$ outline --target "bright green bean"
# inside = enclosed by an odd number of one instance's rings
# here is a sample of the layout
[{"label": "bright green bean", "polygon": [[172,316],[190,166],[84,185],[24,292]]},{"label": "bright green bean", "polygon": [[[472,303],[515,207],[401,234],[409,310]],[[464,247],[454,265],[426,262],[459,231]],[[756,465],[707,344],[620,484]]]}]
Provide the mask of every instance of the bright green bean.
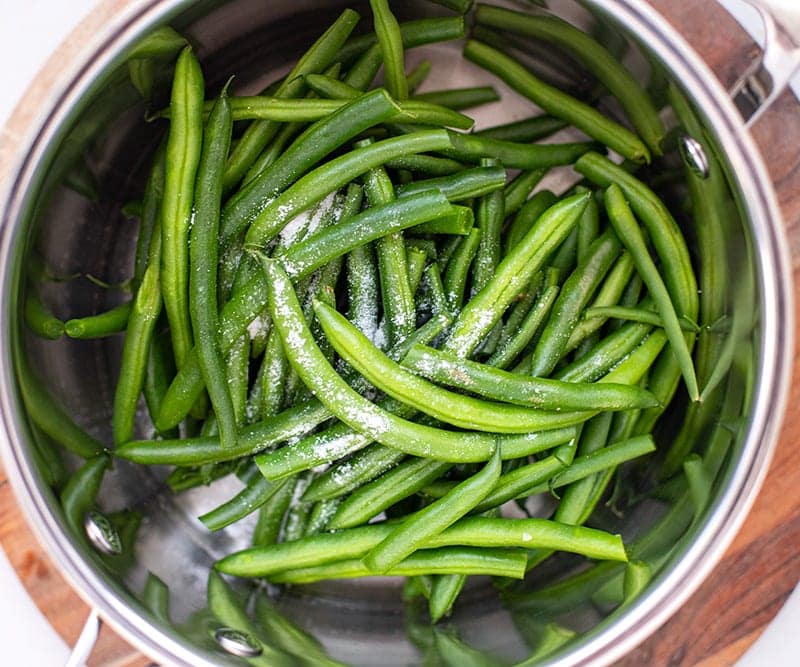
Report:
[{"label": "bright green bean", "polygon": [[482,196],[501,189],[505,184],[506,174],[505,169],[500,165],[492,164],[462,170],[456,174],[417,181],[397,187],[397,197],[404,197],[431,189],[438,189],[452,202],[460,201]]},{"label": "bright green bean", "polygon": [[500,476],[501,470],[501,460],[499,446],[482,470],[458,485],[449,493],[406,519],[385,538],[365,555],[362,560],[369,570],[375,572],[386,572],[421,547],[426,542],[472,510],[489,492],[493,488]]},{"label": "bright green bean", "polygon": [[555,203],[557,200],[556,196],[549,190],[542,190],[523,203],[508,228],[506,235],[505,254],[515,247],[530,229],[542,213]]},{"label": "bright green bean", "polygon": [[523,239],[502,260],[490,282],[473,298],[466,305],[459,315],[444,346],[444,350],[464,357],[469,355],[500,318],[507,307],[541,267],[549,256],[577,222],[586,204],[589,194],[579,194],[559,202],[546,211]]},{"label": "bright green bean", "polygon": [[[170,127],[166,150],[166,167],[160,228],[162,239],[160,287],[169,323],[177,367],[181,368],[192,345],[192,338],[188,299],[189,285],[189,246],[188,242],[195,180],[201,152],[203,132],[202,108],[204,93],[203,74],[191,47],[183,48],[176,64],[171,102]],[[118,435],[125,435],[124,428]]]},{"label": "bright green bean", "polygon": [[413,99],[430,103],[456,110],[463,110],[497,101],[501,98],[495,88],[491,86],[481,86],[458,89],[450,89],[438,91],[433,91],[415,94]]},{"label": "bright green bean", "polygon": [[507,185],[503,192],[504,200],[504,210],[507,217],[517,212],[525,203],[532,191],[542,179],[547,172],[543,169],[533,169],[535,170],[522,171]]},{"label": "bright green bean", "polygon": [[64,331],[69,337],[77,339],[92,339],[105,337],[125,330],[127,325],[129,315],[132,309],[132,302],[126,302],[102,313],[96,315],[70,319],[64,323]]},{"label": "bright green bean", "polygon": [[393,98],[404,101],[408,96],[408,88],[405,73],[403,47],[403,40],[398,23],[389,6],[388,0],[370,0],[370,6],[373,13],[375,34],[381,51],[387,87]]},{"label": "bright green bean", "polygon": [[599,383],[575,383],[556,380],[518,375],[472,361],[458,359],[432,348],[416,345],[409,352],[402,362],[404,366],[434,381],[467,390],[495,400],[553,410],[622,410],[651,407],[656,404],[654,397],[639,387],[621,384]]},{"label": "bright green bean", "polygon": [[470,268],[478,250],[481,233],[480,228],[473,228],[468,235],[459,245],[448,262],[443,280],[444,291],[448,306],[451,311],[459,311],[463,303]]}]

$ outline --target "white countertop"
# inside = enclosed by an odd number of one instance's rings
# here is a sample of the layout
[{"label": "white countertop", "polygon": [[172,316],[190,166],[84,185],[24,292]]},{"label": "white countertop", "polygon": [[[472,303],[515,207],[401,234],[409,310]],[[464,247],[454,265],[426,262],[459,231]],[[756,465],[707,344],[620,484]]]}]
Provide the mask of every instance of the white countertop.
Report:
[{"label": "white countertop", "polygon": [[[97,0],[0,0],[4,20],[0,24],[0,91],[0,126],[3,125],[30,82],[53,50],[91,8],[98,4]],[[70,650],[51,627],[27,595],[2,550],[0,551],[0,644],[3,648],[1,663],[18,667],[46,667],[64,665]],[[790,667],[798,664],[800,653],[800,591],[798,588],[775,620],[739,662],[737,667]],[[735,4],[737,0],[727,0],[723,4]]]}]

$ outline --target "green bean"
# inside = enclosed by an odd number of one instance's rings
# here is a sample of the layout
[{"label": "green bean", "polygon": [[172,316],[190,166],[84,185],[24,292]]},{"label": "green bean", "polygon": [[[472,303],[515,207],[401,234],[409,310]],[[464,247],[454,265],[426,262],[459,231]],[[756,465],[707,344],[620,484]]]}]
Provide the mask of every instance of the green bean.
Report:
[{"label": "green bean", "polygon": [[623,251],[603,282],[590,306],[584,313],[583,319],[575,326],[564,351],[569,352],[576,348],[581,342],[600,329],[605,322],[605,318],[589,318],[586,313],[592,309],[613,306],[619,302],[634,273],[634,263],[628,251]]},{"label": "green bean", "polygon": [[442,90],[415,94],[413,99],[430,103],[456,110],[463,110],[497,101],[501,98],[495,88],[491,86],[481,86],[467,88]]},{"label": "green bean", "polygon": [[531,15],[481,4],[476,11],[476,19],[478,23],[524,35],[555,44],[563,48],[569,55],[574,57],[605,86],[608,91],[618,99],[634,127],[650,149],[656,155],[662,155],[661,147],[666,131],[651,100],[645,91],[614,55],[592,37],[564,21],[553,16]]},{"label": "green bean", "polygon": [[438,149],[447,157],[466,162],[477,162],[484,157],[491,157],[497,159],[507,168],[530,170],[538,170],[552,167],[572,164],[583,154],[592,150],[596,145],[592,142],[585,142],[550,144],[534,144],[510,142],[485,137],[480,135],[464,134],[447,130],[451,140],[452,148]]},{"label": "green bean", "polygon": [[293,624],[277,611],[266,595],[262,594],[255,597],[255,618],[259,627],[277,647],[294,655],[308,663],[322,667],[345,667],[342,663],[332,660],[326,653],[318,641],[312,636]]},{"label": "green bean", "polygon": [[412,495],[431,482],[438,478],[451,467],[449,463],[411,457],[373,481],[359,488],[341,504],[329,525],[331,530],[353,527],[366,522],[400,500]]},{"label": "green bean", "polygon": [[387,88],[395,99],[404,101],[408,96],[408,89],[405,74],[403,46],[403,41],[399,25],[389,6],[388,0],[370,0],[370,6],[373,13],[375,34],[381,51]]},{"label": "green bean", "polygon": [[163,196],[165,174],[166,142],[162,140],[155,154],[145,186],[142,205],[134,262],[134,271],[132,279],[133,290],[137,289],[147,267],[152,235],[161,214],[160,208]]},{"label": "green bean", "polygon": [[[169,332],[165,330],[156,332],[152,340],[148,354],[143,391],[148,411],[153,424],[159,412],[171,380],[175,375],[175,366],[171,346]],[[176,432],[172,429],[162,432],[156,429],[159,434],[166,438],[172,438],[177,436]]]},{"label": "green bean", "polygon": [[539,298],[524,318],[515,333],[506,339],[502,337],[495,351],[487,361],[487,365],[499,368],[505,368],[512,362],[533,339],[548,316],[552,307],[555,302],[559,292],[559,287],[554,284],[544,289]]},{"label": "green bean", "polygon": [[[442,548],[418,551],[385,572],[381,576],[416,576],[422,574],[482,574],[492,576],[503,576],[520,579],[524,576],[525,553],[520,550],[460,547],[442,547]],[[308,583],[325,579],[337,579],[376,576],[376,572],[372,571],[359,560],[337,562],[322,566],[297,569],[279,573],[269,579],[276,583],[289,583],[293,584]]]},{"label": "green bean", "polygon": [[427,298],[430,303],[430,309],[433,314],[448,313],[449,307],[438,266],[436,263],[432,263],[424,270],[424,276],[427,294]]},{"label": "green bean", "polygon": [[265,418],[277,414],[284,402],[284,390],[289,368],[289,364],[277,331],[273,328],[270,332],[263,359],[264,373],[262,381],[264,390],[261,399],[261,416]]},{"label": "green bean", "polygon": [[[285,122],[313,122],[327,119],[330,115],[348,106],[349,100],[355,100],[362,96],[361,92],[342,82],[321,75],[316,79],[308,79],[315,83],[314,90],[340,93],[333,99],[318,99],[314,98],[294,99],[286,99],[262,96],[237,97],[231,98],[233,120],[238,121],[247,120]],[[423,125],[444,126],[468,130],[473,126],[474,120],[452,109],[423,100],[417,99],[394,103],[390,119],[394,122],[411,122]],[[321,82],[326,81],[332,82],[327,85]],[[350,91],[349,96],[341,94]]]},{"label": "green bean", "polygon": [[416,345],[409,352],[402,362],[404,366],[434,381],[463,389],[500,401],[552,410],[621,410],[651,407],[656,403],[654,397],[639,387],[622,384],[599,383],[576,383],[542,378],[521,376],[480,363],[458,359],[432,348]]},{"label": "green bean", "polygon": [[567,122],[552,116],[543,115],[492,127],[481,129],[473,133],[484,137],[506,141],[521,142],[533,142],[547,137],[567,126]]},{"label": "green bean", "polygon": [[424,82],[428,77],[432,68],[432,62],[429,60],[422,60],[406,75],[407,86],[410,94],[413,94]]},{"label": "green bean", "polygon": [[397,197],[404,197],[431,189],[438,189],[452,202],[461,201],[489,194],[502,188],[505,183],[506,173],[503,167],[496,164],[491,164],[463,170],[456,174],[417,181],[401,186],[397,189]]},{"label": "green bean", "polygon": [[468,356],[501,317],[507,306],[540,268],[554,249],[577,222],[589,196],[584,194],[568,198],[554,205],[540,217],[537,223],[500,263],[490,282],[474,297],[467,303],[455,322],[443,349],[459,356]]},{"label": "green bean", "polygon": [[[600,530],[564,524],[544,519],[526,519],[492,518],[471,516],[462,518],[425,542],[425,549],[453,546],[546,548],[577,553],[600,559],[626,561],[626,554],[620,538]],[[267,547],[254,547],[228,555],[214,565],[218,571],[241,577],[265,577],[297,567],[314,567],[342,560],[357,559],[367,553],[393,532],[394,525],[383,523],[319,534],[290,543],[285,542]]]},{"label": "green bean", "polygon": [[373,341],[378,328],[379,308],[379,289],[376,259],[372,244],[365,244],[350,251],[346,257],[348,300],[348,318],[369,338]]},{"label": "green bean", "polygon": [[557,200],[556,196],[548,190],[543,190],[535,194],[528,200],[523,203],[508,228],[505,245],[505,254],[509,253],[511,249],[515,247],[530,229],[539,217],[546,210],[554,204]]},{"label": "green bean", "polygon": [[506,217],[510,216],[517,212],[525,203],[532,191],[545,175],[546,171],[542,169],[535,169],[521,172],[506,186],[503,193],[504,199],[504,208]]},{"label": "green bean", "polygon": [[208,577],[207,588],[207,601],[208,609],[222,626],[244,633],[261,649],[256,657],[247,658],[250,664],[266,667],[290,667],[297,664],[297,658],[271,646],[261,639],[259,629],[250,618],[245,609],[245,605],[217,572],[211,570]]},{"label": "green bean", "polygon": [[374,346],[339,313],[325,304],[317,303],[315,307],[317,317],[326,335],[338,353],[354,368],[378,388],[400,401],[445,422],[465,428],[498,433],[523,433],[571,425],[582,420],[582,415],[555,411],[549,412],[484,401],[445,390],[415,375],[390,359]]},{"label": "green bean", "polygon": [[304,500],[314,501],[342,495],[369,482],[397,464],[406,457],[405,453],[374,443],[364,448],[348,459],[337,462],[313,481],[304,494]]},{"label": "green bean", "polygon": [[42,302],[39,296],[30,285],[26,290],[24,301],[24,319],[27,326],[36,334],[41,337],[51,340],[56,340],[62,336],[64,332],[64,322],[53,315]]},{"label": "green bean", "polygon": [[[656,311],[637,307],[611,306],[593,306],[584,310],[583,319],[601,318],[606,319],[612,318],[645,323],[658,327],[663,327],[664,324],[660,316]],[[678,318],[681,329],[688,332],[698,333],[699,329],[698,325],[689,321],[685,318]]]},{"label": "green bean", "polygon": [[386,161],[385,166],[394,169],[403,169],[424,174],[431,177],[444,176],[456,174],[465,168],[464,164],[450,159],[425,155],[409,155],[395,158]]},{"label": "green bean", "polygon": [[426,252],[418,247],[410,246],[406,242],[406,250],[408,269],[408,273],[409,287],[412,294],[416,294],[420,284],[428,257]]},{"label": "green bean", "polygon": [[344,78],[344,83],[360,91],[364,91],[370,87],[382,64],[382,55],[379,43],[374,43],[367,48],[349,70]]},{"label": "green bean", "polygon": [[687,246],[676,222],[664,204],[644,183],[607,159],[595,153],[589,153],[579,159],[574,166],[576,170],[594,183],[603,187],[614,183],[621,189],[638,219],[645,227],[660,260],[665,282],[679,315],[686,317],[693,321],[697,319],[698,305],[697,286]]},{"label": "green bean", "polygon": [[68,526],[78,536],[85,537],[84,525],[85,515],[93,506],[106,470],[109,464],[109,458],[105,455],[100,455],[86,460],[84,464],[70,477],[60,496],[61,505]]},{"label": "green bean", "polygon": [[225,449],[221,448],[217,437],[206,436],[195,438],[155,441],[151,440],[131,441],[117,448],[115,452],[116,456],[138,463],[154,465],[172,465],[185,466],[224,462],[256,453],[287,439],[305,434],[330,417],[330,412],[315,399],[293,406],[272,417],[267,417],[261,421],[241,429],[237,437],[235,447]]},{"label": "green bean", "polygon": [[[359,15],[351,9],[345,9],[337,19],[297,62],[294,67],[274,92],[274,97],[295,98],[302,94],[304,87],[304,75],[323,71],[339,58],[335,56],[359,20]],[[239,182],[281,126],[273,121],[257,121],[249,127],[234,149],[228,161],[224,178],[224,188],[227,193]]]},{"label": "green bean", "polygon": [[262,505],[259,509],[258,519],[253,532],[252,543],[253,547],[262,547],[276,544],[278,539],[285,515],[293,499],[294,483],[294,478],[288,478],[276,484],[277,488],[269,503]]},{"label": "green bean", "polygon": [[[599,219],[599,210],[596,201],[592,198],[586,208],[578,224],[577,229],[578,238],[577,243],[577,261],[580,263],[586,256],[591,245],[599,235],[600,222]],[[577,186],[575,191],[579,192],[589,190],[581,186]]]},{"label": "green bean", "polygon": [[[399,24],[403,47],[407,49],[428,44],[460,39],[465,36],[465,21],[463,17],[428,18],[404,22]],[[377,39],[374,32],[349,39],[336,55],[335,60],[348,64],[377,43]]]},{"label": "green bean", "polygon": [[699,390],[689,347],[685,338],[669,293],[658,271],[647,250],[646,243],[634,217],[626,202],[622,190],[612,183],[607,189],[605,195],[607,211],[612,225],[630,253],[639,274],[647,286],[660,315],[672,349],[678,360],[691,400],[699,400]]},{"label": "green bean", "polygon": [[466,14],[473,4],[473,0],[428,0],[430,1],[447,8],[460,14]]},{"label": "green bean", "polygon": [[258,473],[256,468],[247,480],[245,488],[229,500],[212,510],[202,515],[199,519],[209,531],[214,531],[220,530],[238,521],[261,507],[273,497],[280,485],[271,483]]},{"label": "green bean", "polygon": [[92,339],[105,337],[125,330],[132,307],[132,302],[126,302],[96,315],[70,319],[64,323],[64,331],[69,337],[77,339]]},{"label": "green bean", "polygon": [[232,427],[235,435],[236,426],[240,425],[244,422],[246,410],[249,374],[250,342],[249,336],[243,334],[229,350],[224,361],[224,376],[222,380],[226,380],[226,388],[231,399],[232,415]]},{"label": "green bean", "polygon": [[197,342],[197,358],[218,424],[221,447],[231,447],[235,445],[238,418],[229,384],[231,376],[226,376],[226,368],[217,338],[218,324],[217,281],[218,249],[218,232],[221,204],[223,171],[231,141],[232,121],[226,85],[209,116],[203,139],[203,147],[198,167],[195,188],[194,219],[189,238],[190,245],[189,309],[194,338]]},{"label": "green bean", "polygon": [[[474,261],[471,290],[473,294],[479,292],[491,279],[500,260],[500,237],[505,216],[504,209],[504,195],[499,189],[482,196],[477,203],[477,222],[480,233],[479,246]],[[485,167],[499,167],[498,161],[490,159],[483,159],[480,164]]]},{"label": "green bean", "polygon": [[375,572],[386,572],[418,549],[432,537],[440,533],[466,514],[483,499],[495,484],[501,473],[501,462],[499,446],[482,470],[458,485],[449,493],[403,521],[399,526],[393,528],[392,532],[366,554],[362,560],[369,570]]},{"label": "green bean", "polygon": [[468,40],[464,49],[465,57],[496,75],[518,92],[542,108],[546,113],[564,120],[632,161],[650,163],[650,151],[638,137],[621,125],[609,119],[590,106],[539,79],[512,58],[489,46],[474,40]]},{"label": "green bean", "polygon": [[478,250],[481,233],[480,228],[473,228],[465,239],[461,242],[448,263],[443,281],[446,300],[451,311],[459,311],[463,303],[469,271]]},{"label": "green bean", "polygon": [[327,155],[366,129],[388,118],[395,110],[394,104],[384,90],[375,90],[344,106],[334,113],[316,123],[303,132],[277,160],[232,197],[223,207],[220,231],[222,243],[228,243],[245,228],[272,199],[301,175]]},{"label": "green bean", "polygon": [[531,374],[535,376],[546,376],[550,374],[564,354],[564,349],[574,328],[579,320],[580,313],[619,254],[620,244],[613,232],[607,231],[593,243],[587,256],[564,283],[533,353]]},{"label": "green bean", "polygon": [[149,356],[149,350],[162,307],[162,279],[161,275],[162,241],[160,226],[157,222],[151,240],[150,261],[133,301],[133,305],[128,320],[123,346],[119,377],[115,390],[112,420],[112,430],[115,445],[120,445],[129,441],[133,437],[134,423],[138,401],[144,385]]},{"label": "green bean", "polygon": [[398,155],[442,149],[450,145],[447,133],[442,130],[427,130],[400,137],[388,139],[354,150],[326,163],[307,174],[269,203],[252,222],[245,240],[248,245],[260,245],[265,243],[282,229],[288,221],[355,177]]},{"label": "green bean", "polygon": [[167,626],[171,626],[171,621],[169,611],[170,591],[166,584],[151,572],[149,572],[142,593],[142,601],[153,616],[160,622]]},{"label": "green bean", "polygon": [[[192,346],[192,336],[188,301],[189,281],[189,235],[195,179],[200,158],[203,136],[202,108],[204,92],[203,76],[196,58],[189,46],[183,49],[176,63],[172,94],[170,127],[166,150],[166,166],[160,229],[162,239],[160,287],[170,327],[176,362],[179,369],[184,364],[185,358]],[[124,428],[119,435],[125,435]]]},{"label": "green bean", "polygon": [[434,578],[431,588],[429,603],[429,610],[431,621],[434,624],[450,612],[455,601],[466,582],[466,575],[441,575]]},{"label": "green bean", "polygon": [[[382,301],[388,344],[392,345],[408,336],[415,328],[415,311],[413,294],[410,288],[405,246],[402,234],[380,232],[375,244]],[[395,198],[394,189],[390,179],[382,167],[376,167],[367,173],[365,184],[366,193],[371,205],[379,210],[384,206],[390,206]],[[385,218],[398,220],[402,217],[397,214],[390,214]],[[368,224],[371,229],[378,230],[378,224]],[[426,205],[420,210],[425,211]]]},{"label": "green bean", "polygon": [[571,273],[577,265],[578,233],[578,226],[576,225],[564,241],[560,245],[553,255],[549,262],[549,266],[559,272],[559,275],[567,275]]},{"label": "green bean", "polygon": [[[331,410],[340,420],[370,439],[413,455],[455,462],[474,462],[488,459],[497,443],[504,447],[504,456],[516,457],[530,445],[530,435],[498,437],[480,433],[455,433],[407,421],[375,405],[350,388],[328,363],[314,342],[303,319],[299,304],[287,276],[275,261],[264,258],[262,262],[267,275],[271,311],[287,351],[287,355],[303,381]],[[563,421],[571,422],[575,417],[548,416],[548,421],[559,422]],[[326,306],[318,302],[316,306],[318,313]],[[559,423],[551,423],[550,427],[555,428]]]}]

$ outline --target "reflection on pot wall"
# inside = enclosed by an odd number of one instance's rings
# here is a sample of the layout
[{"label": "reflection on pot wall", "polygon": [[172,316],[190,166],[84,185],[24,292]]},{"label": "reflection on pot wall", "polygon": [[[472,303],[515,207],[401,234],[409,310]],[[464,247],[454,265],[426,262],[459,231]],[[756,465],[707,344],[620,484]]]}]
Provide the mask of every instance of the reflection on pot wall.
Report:
[{"label": "reflection on pot wall", "polygon": [[[210,97],[234,74],[233,95],[254,94],[275,82],[340,13],[341,3],[271,3],[269,17],[261,4],[241,0],[197,5],[137,47],[98,85],[54,148],[26,213],[25,241],[15,257],[19,307],[13,309],[14,363],[26,412],[26,453],[73,543],[137,613],[146,615],[163,633],[185,639],[209,660],[291,665],[298,655],[313,663],[384,664],[526,664],[563,655],[608,627],[669,574],[724,491],[739,455],[760,376],[760,280],[739,188],[707,121],[653,57],[608,18],[571,3],[550,3],[550,10],[586,30],[634,73],[658,109],[667,131],[660,154],[648,166],[627,161],[622,165],[663,200],[686,238],[698,287],[699,310],[677,314],[693,356],[702,402],[688,401],[673,348],[667,345],[640,381],[658,397],[677,396],[668,406],[603,413],[581,424],[574,438],[504,465],[503,474],[544,462],[591,460],[591,452],[607,452],[608,462],[559,487],[559,466],[536,478],[500,510],[507,516],[554,518],[623,535],[629,561],[597,560],[542,548],[528,550],[526,579],[469,577],[449,617],[433,626],[429,619],[430,577],[349,579],[285,586],[223,577],[211,567],[224,556],[257,544],[298,539],[323,530],[348,488],[321,493],[315,502],[296,502],[315,480],[343,479],[361,453],[275,481],[265,481],[248,452],[208,455],[198,465],[139,465],[114,457],[112,419],[123,345],[132,297],[144,282],[150,239],[160,214],[152,194],[164,186],[149,175],[170,123],[165,117],[173,69],[185,38],[196,48]],[[663,333],[664,322],[629,253],[620,253],[604,282],[599,279],[586,304],[598,308],[621,305],[625,309],[574,321],[586,339],[576,338],[557,368],[563,369],[608,340],[628,346],[616,362]],[[154,323],[152,345],[145,352],[142,398],[137,405],[134,438],[165,438],[164,448],[192,447],[171,442],[179,434],[212,452],[216,429],[201,395],[186,418],[157,432],[153,423],[177,370],[164,315]],[[470,20],[473,37],[513,54],[538,76],[625,123],[626,113],[601,84],[562,47]],[[409,49],[405,66],[410,70],[429,59],[434,63],[423,90],[482,85],[496,85],[504,100],[468,111],[480,129],[530,117],[534,108],[487,72],[461,59],[462,40]],[[197,519],[244,490],[258,500],[240,520],[213,532]],[[531,187],[560,196],[604,176],[556,166]],[[461,465],[414,491],[403,513],[425,506],[478,468]],[[658,451],[632,459],[613,457],[608,448],[653,431]],[[709,164],[705,175],[686,167],[677,148],[685,135],[698,141]],[[552,253],[565,278],[579,269],[577,232]],[[284,443],[268,441],[270,417],[251,411],[256,426],[247,426],[253,452]],[[398,3],[399,19],[454,15],[430,2]],[[370,45],[355,37],[338,60],[346,73]],[[261,387],[260,355],[249,361],[246,390],[251,404]],[[546,142],[585,141],[580,131],[554,123]],[[276,125],[271,141],[291,142],[304,124]],[[370,32],[369,8],[361,3],[358,33]],[[598,233],[607,227],[600,186],[597,190]],[[664,254],[650,227],[645,239],[658,261]],[[638,215],[635,198],[652,203],[650,191],[625,192]],[[543,270],[531,297],[545,293],[548,279]],[[235,285],[234,273],[221,276],[221,294]],[[242,120],[233,131],[239,141],[251,131]],[[251,326],[262,354],[269,338]],[[505,3],[517,10],[540,12],[529,3]],[[398,167],[397,179],[424,178]],[[523,345],[511,362],[519,362],[533,348]],[[72,319],[106,312],[100,322]],[[223,657],[220,645],[245,658]],[[422,307],[418,326],[432,315]],[[486,362],[492,354],[478,351],[476,358]],[[658,265],[667,283],[671,269]],[[219,634],[221,627],[245,634]]]}]

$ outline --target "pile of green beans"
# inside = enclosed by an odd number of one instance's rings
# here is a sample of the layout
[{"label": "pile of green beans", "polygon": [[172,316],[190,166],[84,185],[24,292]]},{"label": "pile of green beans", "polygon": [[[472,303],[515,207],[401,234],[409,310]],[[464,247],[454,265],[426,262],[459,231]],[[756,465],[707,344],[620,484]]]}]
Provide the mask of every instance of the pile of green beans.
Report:
[{"label": "pile of green beans", "polygon": [[[175,63],[171,102],[152,122],[167,131],[143,191],[133,299],[107,312],[61,322],[32,294],[25,304],[28,326],[46,337],[95,338],[124,332],[122,360],[114,401],[112,450],[83,434],[37,385],[26,365],[23,397],[41,430],[87,461],[62,491],[67,515],[77,531],[113,457],[141,464],[174,467],[168,481],[176,492],[236,473],[242,491],[198,519],[213,532],[255,514],[250,547],[220,559],[217,572],[295,585],[331,578],[401,575],[415,578],[409,588],[427,596],[433,622],[449,614],[469,574],[517,580],[557,550],[592,560],[628,562],[621,536],[584,526],[623,470],[656,450],[653,426],[683,385],[690,401],[701,394],[691,352],[699,329],[697,286],[687,243],[668,208],[635,172],[663,154],[664,125],[646,92],[599,43],[559,21],[480,4],[473,16],[480,26],[514,32],[567,50],[619,103],[623,118],[612,119],[587,102],[545,83],[513,57],[466,35],[463,17],[398,23],[387,0],[371,0],[374,34],[350,37],[359,17],[349,9],[304,54],[290,74],[259,96],[237,97],[235,80],[211,97],[193,47],[183,46]],[[526,97],[546,114],[474,131],[470,108],[500,99],[495,87],[416,93],[435,61],[407,73],[406,51],[414,46],[465,37],[464,56]],[[519,518],[531,497],[545,492],[560,499],[552,516]],[[573,186],[554,193],[539,184],[552,171],[571,178]],[[136,418],[144,394],[151,425]],[[611,150],[628,160],[624,168],[607,155]],[[372,83],[382,64],[384,88]]]}]

